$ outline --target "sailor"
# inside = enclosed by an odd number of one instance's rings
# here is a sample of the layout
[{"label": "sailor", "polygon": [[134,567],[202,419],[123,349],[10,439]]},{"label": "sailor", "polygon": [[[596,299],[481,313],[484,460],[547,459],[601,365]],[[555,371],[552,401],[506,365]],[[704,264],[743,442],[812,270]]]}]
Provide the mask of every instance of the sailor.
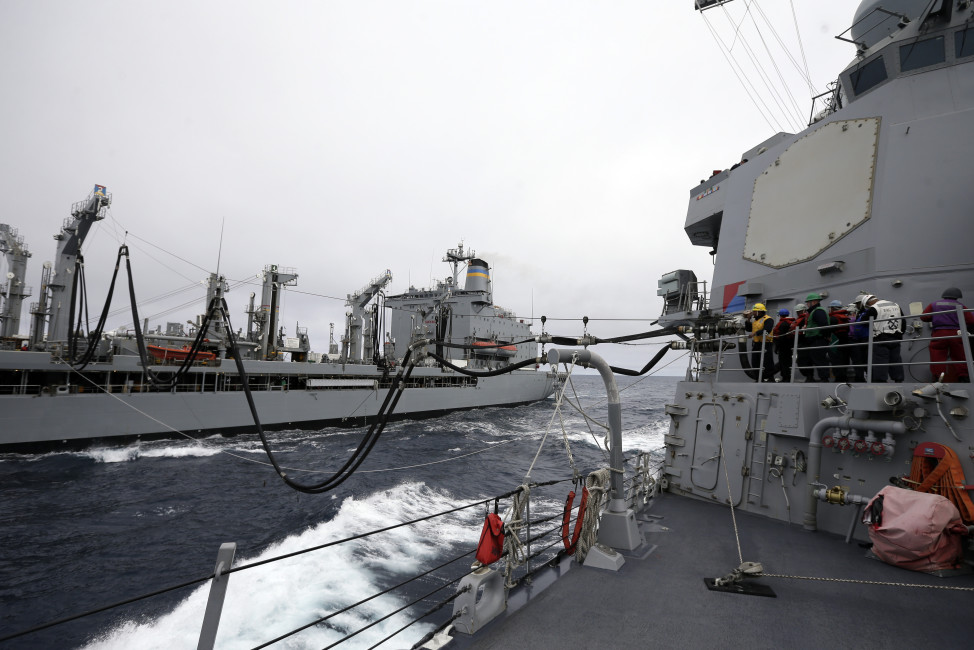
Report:
[{"label": "sailor", "polygon": [[804,345],[808,354],[808,360],[810,364],[810,368],[817,377],[818,381],[823,382],[829,381],[829,370],[828,347],[829,341],[827,328],[829,324],[829,318],[827,312],[820,304],[822,297],[819,293],[813,292],[808,294],[805,301],[808,307],[808,315],[807,322],[804,332],[804,339],[799,340],[799,345]]},{"label": "sailor", "polygon": [[[943,382],[970,382],[964,348],[961,337],[974,330],[974,316],[959,300],[962,296],[961,290],[953,286],[944,290],[941,300],[930,303],[924,310],[920,317],[923,321],[932,323],[932,338],[929,344],[930,368],[934,381],[940,381],[943,374]],[[960,329],[957,311],[958,306],[964,310],[965,329]],[[947,364],[948,359],[956,363]]]},{"label": "sailor", "polygon": [[794,318],[790,317],[790,312],[786,307],[778,310],[779,318],[773,329],[773,345],[779,361],[779,370],[782,382],[791,382],[793,352],[795,341],[795,334],[793,330]]},{"label": "sailor", "polygon": [[837,327],[831,331],[829,354],[832,367],[833,380],[837,382],[848,382],[849,366],[851,362],[851,349],[848,323],[852,320],[849,312],[839,300],[832,300],[829,304],[829,324]]},{"label": "sailor", "polygon": [[866,318],[866,310],[862,303],[863,299],[870,294],[860,293],[856,298],[853,304],[854,310],[852,317],[852,322],[849,327],[850,349],[853,373],[855,382],[865,382],[865,374],[868,358],[868,322],[863,322]]},{"label": "sailor", "polygon": [[873,295],[866,295],[862,301],[865,313],[862,322],[869,321],[872,332],[873,346],[873,361],[871,381],[882,383],[890,378],[895,382],[901,382],[905,379],[900,352],[900,343],[906,326],[900,306],[895,302],[879,299]]},{"label": "sailor", "polygon": [[746,326],[749,326],[752,335],[751,368],[764,368],[759,374],[760,380],[764,382],[774,382],[774,356],[772,344],[773,338],[774,320],[767,315],[765,305],[761,303],[756,303],[751,310],[744,313]]},{"label": "sailor", "polygon": [[795,307],[796,316],[792,328],[796,340],[798,369],[806,382],[814,380],[814,372],[809,367],[811,363],[808,351],[804,342],[805,340],[804,331],[807,323],[808,313],[806,303],[798,303]]}]

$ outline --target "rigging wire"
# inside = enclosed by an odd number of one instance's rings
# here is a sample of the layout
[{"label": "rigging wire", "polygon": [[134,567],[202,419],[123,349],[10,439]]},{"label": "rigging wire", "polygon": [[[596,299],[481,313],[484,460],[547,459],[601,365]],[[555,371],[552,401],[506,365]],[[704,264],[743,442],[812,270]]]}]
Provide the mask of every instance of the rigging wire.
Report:
[{"label": "rigging wire", "polygon": [[[785,80],[781,70],[775,58],[772,54],[768,45],[753,13],[752,12],[751,18],[754,28],[777,75],[781,87],[787,95],[791,103],[790,109],[794,111],[792,115],[795,119],[796,130],[799,130],[802,123],[802,113],[797,101],[788,84]],[[781,96],[781,94],[772,85],[772,89],[776,95]],[[780,98],[784,103],[784,97]],[[754,5],[757,6],[756,0]]]},{"label": "rigging wire", "polygon": [[736,61],[729,55],[723,42],[719,37],[714,27],[704,13],[702,17],[705,23],[719,47],[722,54],[744,90],[745,93],[752,102],[759,113],[771,129],[776,132],[783,130],[780,126],[776,127],[772,122],[773,116],[769,116],[769,111],[766,104],[762,110],[763,99],[759,105],[758,99],[755,99],[756,92],[746,76],[742,77],[742,72],[738,72],[736,65]]},{"label": "rigging wire", "polygon": [[[762,64],[750,46],[746,39],[741,39],[741,44],[747,56],[755,70],[759,79],[766,89],[773,102],[777,107],[781,117],[790,129],[794,129],[792,121],[794,118],[783,105],[779,95],[771,81]],[[724,5],[720,5],[722,10],[729,21],[732,21],[728,11]],[[730,53],[734,51],[729,48]]]}]

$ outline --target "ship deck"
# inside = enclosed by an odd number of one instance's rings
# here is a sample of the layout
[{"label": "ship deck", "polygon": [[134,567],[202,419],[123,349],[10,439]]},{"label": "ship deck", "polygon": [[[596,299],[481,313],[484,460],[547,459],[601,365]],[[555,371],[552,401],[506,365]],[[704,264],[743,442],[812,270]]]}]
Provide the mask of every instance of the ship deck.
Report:
[{"label": "ship deck", "polygon": [[868,557],[861,544],[826,532],[807,532],[800,527],[745,513],[736,515],[744,561],[762,562],[765,573],[849,580],[853,582],[764,577],[752,581],[772,588],[776,597],[709,591],[703,579],[723,576],[740,564],[730,510],[719,505],[664,493],[636,516],[648,544],[629,553],[619,572],[575,567],[542,591],[543,578],[535,582],[535,592],[523,607],[500,616],[471,638],[459,634],[451,647],[485,648],[706,647],[778,648],[783,647],[885,648],[893,644],[903,647],[969,647],[974,629],[970,619],[974,591],[871,584],[858,581],[974,588],[974,574],[968,572],[944,578],[893,567]]}]

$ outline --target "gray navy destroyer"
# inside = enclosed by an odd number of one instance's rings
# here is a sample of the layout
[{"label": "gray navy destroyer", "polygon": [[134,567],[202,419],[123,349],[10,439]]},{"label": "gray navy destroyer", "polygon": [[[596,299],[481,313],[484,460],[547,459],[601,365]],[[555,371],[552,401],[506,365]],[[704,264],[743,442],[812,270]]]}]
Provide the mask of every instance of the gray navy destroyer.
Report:
[{"label": "gray navy destroyer", "polygon": [[[804,131],[772,135],[690,190],[685,231],[692,244],[713,250],[714,268],[710,285],[685,268],[663,276],[657,293],[666,301],[659,324],[682,338],[670,347],[689,351],[691,364],[665,409],[670,421],[654,482],[642,479],[637,465],[632,484],[613,486],[597,535],[603,551],[585,557],[582,570],[567,571],[564,561],[550,569],[553,585],[527,580],[507,594],[508,607],[477,607],[472,596],[455,607],[454,641],[472,647],[890,647],[967,647],[974,634],[969,612],[974,584],[974,428],[969,377],[974,376],[970,340],[963,324],[972,310],[936,301],[944,295],[974,300],[974,258],[970,251],[974,194],[968,177],[974,142],[974,6],[966,0],[864,0],[841,39],[855,44],[856,56],[839,75]],[[841,340],[851,325],[832,322],[814,344],[812,337],[793,349],[792,363],[765,365],[747,317],[756,305],[774,318],[816,298],[864,314],[860,341]],[[860,345],[861,358],[810,368],[809,347],[828,347],[820,358],[831,359],[842,346]],[[903,374],[877,366],[877,347],[892,340],[901,350]],[[930,356],[931,343],[945,333],[964,350],[945,364]],[[955,324],[952,331],[933,333],[930,304]],[[696,0],[697,10],[719,8],[723,0]],[[866,319],[868,305],[898,305],[901,310],[878,310]],[[489,579],[474,575],[470,584],[480,589]],[[814,333],[808,324],[795,330],[801,336]]]},{"label": "gray navy destroyer", "polygon": [[[43,264],[39,301],[30,304],[30,334],[19,333],[23,300],[32,294],[25,281],[29,249],[13,227],[0,224],[0,247],[9,268],[0,303],[0,448],[11,450],[88,444],[114,439],[253,431],[255,422],[242,395],[241,376],[233,360],[227,358],[230,347],[225,323],[198,317],[189,329],[177,322],[142,332],[138,321],[135,328],[83,335],[72,321],[82,245],[92,225],[102,218],[112,199],[104,186],[96,186],[87,199],[76,204],[57,236],[57,261]],[[527,362],[537,356],[537,344],[527,322],[493,303],[489,264],[461,245],[445,254],[452,274],[432,287],[388,296],[383,292],[392,280],[391,270],[382,273],[347,298],[345,333],[337,344],[332,336],[328,354],[313,353],[306,328],[297,328],[294,336],[285,336],[279,325],[280,293],[297,282],[296,270],[274,265],[265,266],[259,304],[251,293],[245,328],[235,340],[262,425],[269,429],[362,425],[375,419],[407,348],[416,341],[435,336],[442,342],[437,351],[459,370],[482,371],[516,363],[531,367],[497,376],[472,376],[424,359],[413,369],[392,417],[429,417],[460,409],[523,404],[543,399],[552,393],[555,376]],[[229,286],[224,276],[209,275],[206,305],[225,296]],[[186,364],[174,385],[158,389],[147,375],[171,372]],[[388,332],[384,331],[386,309],[392,310]],[[146,366],[138,347],[144,346]],[[85,364],[75,363],[85,353]]]},{"label": "gray navy destroyer", "polygon": [[[952,358],[949,375],[932,368],[930,348],[935,336],[922,312],[951,288],[974,300],[974,264],[969,248],[974,191],[968,178],[974,143],[974,6],[966,0],[863,0],[843,38],[855,44],[856,54],[826,96],[827,105],[800,133],[777,133],[690,190],[685,229],[691,243],[712,249],[716,261],[710,287],[685,268],[663,276],[658,287],[665,304],[658,331],[629,338],[670,338],[657,358],[672,350],[685,350],[691,362],[664,411],[669,422],[663,447],[625,460],[617,370],[587,347],[604,341],[582,335],[574,349],[551,349],[549,364],[596,368],[607,389],[608,467],[587,475],[581,507],[573,490],[582,490],[579,475],[563,509],[531,495],[545,485],[527,484],[468,507],[488,508],[475,565],[442,584],[457,590],[421,618],[453,602],[436,630],[412,647],[490,648],[797,647],[808,648],[969,647],[974,631],[969,615],[972,598],[974,446],[970,385],[956,379],[974,376],[971,347],[962,325],[948,336],[961,342],[966,356]],[[745,316],[759,304],[772,315],[810,299],[869,307],[865,295],[901,306],[901,313],[878,309],[865,324],[863,362],[819,366],[806,378],[810,348],[795,349],[790,373],[779,362],[768,374]],[[218,555],[199,647],[213,645],[234,549],[227,543]],[[903,373],[889,372],[892,381],[878,381],[875,347],[888,342],[881,334],[892,333],[901,350]],[[430,319],[432,339],[444,340],[444,320]],[[313,612],[305,627],[324,623],[337,613]],[[698,11],[717,7],[731,0],[695,0]],[[850,332],[848,322],[819,327],[824,332]],[[832,353],[842,345],[841,337],[821,336]],[[970,311],[958,306],[945,312],[963,322]],[[806,324],[795,330],[799,336],[817,333]],[[567,336],[540,339],[565,346]],[[565,552],[532,551],[564,544]],[[405,295],[401,302],[442,294]]]}]

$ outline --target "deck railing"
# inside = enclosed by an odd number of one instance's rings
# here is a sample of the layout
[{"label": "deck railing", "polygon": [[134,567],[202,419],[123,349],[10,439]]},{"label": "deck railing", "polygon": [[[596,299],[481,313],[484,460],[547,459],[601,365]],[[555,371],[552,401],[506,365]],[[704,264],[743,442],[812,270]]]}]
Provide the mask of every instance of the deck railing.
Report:
[{"label": "deck railing", "polygon": [[[932,315],[956,312],[960,326],[956,334],[942,336],[924,335],[923,323],[916,314],[892,318],[867,320],[819,327],[827,343],[823,345],[810,345],[800,342],[808,327],[792,330],[789,336],[795,337],[791,352],[791,372],[786,381],[794,382],[805,373],[820,374],[821,369],[831,372],[833,381],[848,381],[850,372],[855,376],[862,370],[865,382],[872,383],[877,367],[891,365],[875,363],[875,351],[877,343],[899,343],[902,360],[898,365],[903,366],[905,381],[907,376],[916,381],[930,381],[925,377],[917,377],[913,371],[917,367],[928,369],[933,366],[942,366],[949,370],[963,365],[965,372],[957,372],[957,376],[974,377],[974,362],[970,337],[964,324],[965,314],[974,310],[959,307],[955,310],[928,313]],[[718,337],[722,344],[716,346],[717,365],[713,370],[716,379],[726,373],[739,374],[760,382],[765,380],[765,355],[771,347],[761,346],[757,367],[751,366],[753,335],[749,332]],[[918,353],[924,351],[918,344],[928,349],[930,342],[935,341],[960,340],[964,351],[964,359],[951,359],[933,362],[928,354],[918,359]],[[900,340],[875,340],[874,324],[902,320],[907,324]],[[861,325],[868,331],[868,338],[864,340],[852,340],[848,343],[832,342],[832,334],[843,329],[850,331],[853,325]],[[813,365],[803,353],[824,350],[830,359],[828,365]],[[837,363],[833,361],[836,351],[858,352],[864,350],[865,354],[857,358],[850,355],[850,360]],[[726,367],[726,354],[734,354],[742,360],[741,367]],[[702,365],[702,360],[698,355],[695,360],[697,374],[708,371]],[[778,362],[774,375],[779,375],[780,367]],[[933,376],[932,381],[940,381],[942,376]],[[839,376],[834,372],[837,368],[845,376]],[[952,375],[948,371],[940,375]]]}]

